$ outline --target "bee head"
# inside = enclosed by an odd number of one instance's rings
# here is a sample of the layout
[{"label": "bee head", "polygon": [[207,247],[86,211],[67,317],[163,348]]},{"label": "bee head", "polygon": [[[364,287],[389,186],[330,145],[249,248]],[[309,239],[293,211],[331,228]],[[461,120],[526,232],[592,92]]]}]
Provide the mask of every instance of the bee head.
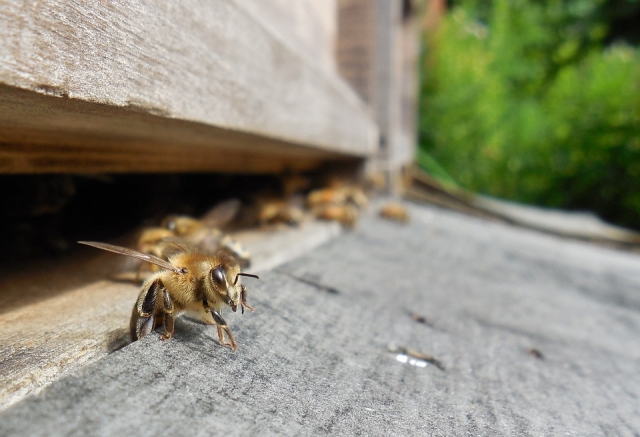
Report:
[{"label": "bee head", "polygon": [[233,309],[237,308],[241,299],[241,286],[237,281],[238,274],[240,273],[240,268],[236,260],[230,256],[224,253],[218,253],[216,257],[216,262],[210,270],[207,279],[210,284],[209,288],[214,295],[212,300],[222,301]]},{"label": "bee head", "polygon": [[209,276],[213,289],[226,304],[232,307],[236,306],[240,298],[240,294],[236,291],[236,287],[233,285],[234,279],[227,268],[222,265],[217,265],[209,271]]},{"label": "bee head", "polygon": [[255,275],[241,272],[240,266],[236,258],[222,251],[220,251],[216,256],[217,263],[209,270],[207,281],[210,285],[207,287],[213,295],[210,296],[210,300],[221,301],[230,306],[234,313],[240,305],[244,308],[243,303],[243,286],[240,281],[240,276],[258,277]]}]

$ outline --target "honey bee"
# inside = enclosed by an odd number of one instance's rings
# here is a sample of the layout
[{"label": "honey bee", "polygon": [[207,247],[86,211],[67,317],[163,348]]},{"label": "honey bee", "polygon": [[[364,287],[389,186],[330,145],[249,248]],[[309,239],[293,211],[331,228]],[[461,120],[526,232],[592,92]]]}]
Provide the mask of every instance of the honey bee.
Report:
[{"label": "honey bee", "polygon": [[312,191],[308,195],[306,201],[309,208],[316,217],[323,220],[336,221],[340,222],[344,227],[349,228],[355,227],[360,211],[367,206],[368,202],[367,194],[359,187],[354,185],[345,185],[338,182],[334,182],[332,187]]},{"label": "honey bee", "polygon": [[379,213],[380,217],[390,220],[405,224],[410,221],[409,214],[407,210],[403,205],[396,203],[390,203],[381,207]]},{"label": "honey bee", "polygon": [[307,203],[310,208],[321,205],[332,204],[342,204],[347,201],[347,197],[345,191],[328,188],[311,191],[307,197]]},{"label": "honey bee", "polygon": [[[138,238],[137,247],[138,251],[160,257],[161,255],[159,248],[159,243],[162,239],[174,236],[175,234],[171,231],[165,228],[155,227],[143,229]],[[137,269],[134,282],[138,283],[141,277],[143,269],[148,268],[151,272],[155,272],[159,271],[159,267],[153,264],[149,265],[141,263]]]},{"label": "honey bee", "polygon": [[161,241],[161,253],[168,261],[154,255],[104,243],[82,241],[78,243],[138,259],[160,266],[163,270],[155,273],[143,283],[139,296],[133,309],[130,324],[131,339],[135,341],[154,331],[159,326],[163,326],[165,331],[161,339],[170,339],[174,332],[174,318],[183,312],[193,314],[205,323],[216,325],[219,341],[224,346],[237,351],[237,345],[230,329],[221,314],[223,306],[227,305],[235,312],[239,306],[243,315],[245,308],[253,312],[252,307],[247,304],[247,289],[240,281],[240,276],[246,276],[258,279],[257,275],[243,273],[237,260],[224,251],[218,251],[212,255],[203,253],[194,245],[187,240],[171,237]]},{"label": "honey bee", "polygon": [[140,252],[152,254],[156,256],[160,256],[158,245],[161,240],[175,235],[172,231],[165,228],[157,227],[151,227],[143,230],[138,238],[137,248]]},{"label": "honey bee", "polygon": [[298,201],[297,196],[292,196],[288,199],[280,198],[268,198],[262,199],[257,203],[258,211],[258,222],[260,226],[265,226],[278,223],[284,223],[290,226],[298,226],[304,221],[304,212],[298,204],[302,204],[302,200]]},{"label": "honey bee", "polygon": [[[153,255],[160,258],[164,258],[161,253],[162,241],[170,237],[180,237],[188,240],[203,251],[212,252],[222,249],[237,259],[241,267],[249,267],[251,260],[251,254],[236,241],[225,235],[220,229],[236,216],[240,208],[240,200],[232,199],[217,205],[200,219],[184,215],[170,215],[163,220],[162,227],[152,227],[144,229],[138,238],[137,250],[144,253]],[[142,264],[136,273],[136,282],[141,277]],[[158,271],[157,265],[152,264],[149,270],[154,273]]]},{"label": "honey bee", "polygon": [[319,206],[313,209],[313,212],[318,219],[329,221],[337,221],[346,228],[353,228],[357,222],[358,214],[358,210],[352,205],[337,205],[329,204]]}]

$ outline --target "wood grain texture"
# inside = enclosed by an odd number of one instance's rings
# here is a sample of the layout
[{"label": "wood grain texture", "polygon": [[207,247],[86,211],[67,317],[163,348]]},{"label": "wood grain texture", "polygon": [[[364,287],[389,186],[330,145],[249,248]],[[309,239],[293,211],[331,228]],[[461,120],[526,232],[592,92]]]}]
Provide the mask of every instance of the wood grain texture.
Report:
[{"label": "wood grain texture", "polygon": [[281,34],[290,43],[296,46],[297,51],[312,58],[329,72],[336,72],[335,54],[334,56],[337,21],[337,0],[243,0],[243,6],[252,12],[254,16],[261,17],[264,24],[269,27],[270,31]]},{"label": "wood grain texture", "polygon": [[[469,217],[445,210],[404,203],[412,220],[404,226],[374,217],[364,217],[357,229],[252,282],[250,301],[257,311],[230,319],[240,349],[235,353],[218,345],[216,330],[179,318],[174,339],[164,342],[152,335],[79,371],[0,414],[0,436],[120,436],[133,434],[179,436],[317,436],[640,436],[639,370],[640,362],[640,257]],[[437,367],[425,355],[437,358],[445,370]]]},{"label": "wood grain texture", "polygon": [[[139,287],[128,281],[113,281],[109,278],[128,278],[135,275],[136,260],[88,248],[80,255],[65,260],[34,264],[3,273],[0,277],[0,411],[28,395],[37,393],[50,383],[77,370],[88,363],[95,361],[129,343],[129,322],[131,310],[139,292]],[[288,261],[318,246],[341,233],[341,227],[336,223],[309,222],[302,228],[283,228],[270,231],[246,231],[235,236],[252,254],[252,273],[260,273]],[[238,323],[237,315],[224,313],[230,323]]]},{"label": "wood grain texture", "polygon": [[376,33],[375,19],[376,15],[375,4],[367,0],[338,0],[338,25],[336,47],[336,56],[337,68],[341,76],[345,78],[365,102],[372,104],[376,97],[376,74],[375,65],[376,55],[375,51]]},{"label": "wood grain texture", "polygon": [[[77,134],[93,135],[99,143],[104,132],[96,127],[97,118],[116,137],[128,129],[125,141],[149,142],[149,129],[162,138],[179,121],[193,123],[174,135],[181,137],[181,148],[189,148],[192,134],[201,137],[195,145],[216,146],[220,141],[220,131],[206,131],[212,127],[224,130],[223,141],[233,150],[240,143],[253,152],[253,141],[236,140],[233,134],[239,132],[264,139],[262,150],[270,151],[271,142],[300,145],[325,152],[361,156],[373,154],[377,144],[377,129],[365,106],[346,83],[323,67],[312,53],[300,53],[300,44],[291,43],[284,32],[277,33],[255,10],[238,0],[159,2],[149,0],[105,2],[57,1],[51,0],[35,2],[12,0],[4,3],[0,16],[0,82],[6,89],[19,88],[54,98],[64,103],[39,102],[40,106],[27,108],[24,118],[11,116],[22,103],[2,94],[3,107],[0,122],[16,131],[11,141],[21,144],[20,137],[34,124],[44,133],[43,140],[61,143],[77,139]],[[138,121],[146,116],[155,116],[146,131],[139,131],[135,120],[129,121],[130,112],[140,113]],[[111,109],[129,110],[110,123]],[[34,117],[43,122],[39,128]]]},{"label": "wood grain texture", "polygon": [[420,30],[418,26],[418,16],[411,8],[412,1],[404,0],[403,5],[403,13],[399,33],[396,37],[396,52],[400,54],[397,64],[398,95],[399,105],[398,113],[399,119],[394,141],[398,144],[390,157],[391,166],[397,168],[413,161],[417,145],[419,78],[420,38]]},{"label": "wood grain texture", "polygon": [[0,85],[0,173],[45,173],[154,172],[207,171],[253,173],[279,172],[287,168],[301,170],[313,167],[326,160],[355,159],[351,155],[333,152],[313,147],[305,147],[266,137],[155,115],[134,107],[122,108],[95,104],[68,98],[60,98]]},{"label": "wood grain texture", "polygon": [[372,108],[380,130],[381,147],[373,163],[374,168],[397,173],[401,167],[413,161],[416,146],[417,128],[416,121],[418,88],[417,63],[419,52],[419,38],[411,0],[338,0],[338,26],[336,52],[338,71]]}]

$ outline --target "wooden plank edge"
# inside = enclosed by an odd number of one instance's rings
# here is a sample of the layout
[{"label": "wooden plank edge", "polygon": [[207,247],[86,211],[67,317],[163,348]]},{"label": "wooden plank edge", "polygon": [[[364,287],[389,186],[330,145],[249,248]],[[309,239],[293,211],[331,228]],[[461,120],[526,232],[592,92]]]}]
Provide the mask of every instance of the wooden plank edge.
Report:
[{"label": "wooden plank edge", "polygon": [[105,3],[59,2],[47,0],[37,5],[18,0],[9,3],[0,16],[0,56],[4,61],[0,66],[0,83],[48,95],[117,107],[135,107],[147,113],[243,132],[340,153],[371,154],[377,149],[377,128],[366,107],[338,75],[323,68],[312,55],[303,55],[281,35],[250,13],[239,0],[216,0],[209,2],[186,2],[178,6],[144,0]]},{"label": "wooden plank edge", "polygon": [[358,159],[362,155],[341,153],[306,145],[295,144],[272,138],[171,118],[130,107],[121,108],[69,98],[51,96],[0,85],[0,173],[10,174],[31,173],[200,172],[204,171],[236,173],[277,173],[286,169],[303,170],[315,167],[326,161],[341,161]]},{"label": "wooden plank edge", "polygon": [[[0,412],[27,396],[34,395],[53,382],[106,355],[128,344],[128,325],[132,306],[139,292],[139,287],[129,282],[114,282],[104,278],[111,272],[115,274],[124,265],[130,265],[130,259],[88,249],[80,256],[59,263],[49,262],[43,271],[24,269],[14,275],[3,275],[1,280],[0,309]],[[237,236],[254,254],[254,266],[250,272],[270,270],[305,253],[339,235],[342,231],[337,223],[309,222],[300,228],[282,228],[268,232],[262,231],[245,232]],[[239,323],[236,314],[230,314],[229,323]]]}]

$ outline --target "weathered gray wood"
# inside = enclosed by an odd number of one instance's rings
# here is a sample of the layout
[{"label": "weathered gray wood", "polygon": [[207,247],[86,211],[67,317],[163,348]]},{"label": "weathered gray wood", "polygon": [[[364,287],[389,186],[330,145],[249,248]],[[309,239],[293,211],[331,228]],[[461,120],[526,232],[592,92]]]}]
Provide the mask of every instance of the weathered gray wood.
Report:
[{"label": "weathered gray wood", "polygon": [[415,21],[415,13],[410,0],[338,0],[338,17],[337,58],[338,70],[372,108],[380,130],[380,149],[375,159],[370,161],[372,170],[381,170],[389,174],[391,185],[399,186],[399,170],[414,159],[417,132],[416,115],[419,39]]},{"label": "weathered gray wood", "polygon": [[[160,2],[149,0],[108,2],[54,1],[35,2],[15,0],[4,2],[0,12],[0,84],[5,85],[1,96],[0,127],[13,131],[4,134],[2,150],[10,149],[10,155],[29,151],[31,139],[23,140],[23,134],[38,135],[37,144],[57,146],[66,142],[81,146],[88,137],[97,149],[108,148],[119,139],[124,139],[122,147],[134,149],[144,143],[150,144],[165,136],[172,146],[215,148],[225,141],[228,150],[238,147],[267,154],[274,150],[280,154],[306,155],[281,146],[286,143],[300,145],[302,151],[317,149],[326,153],[369,156],[377,146],[377,130],[365,107],[346,83],[322,66],[313,53],[301,53],[300,45],[287,40],[287,33],[277,32],[255,8],[239,0]],[[53,97],[60,101],[31,99],[38,105],[25,109],[13,87]],[[132,111],[138,112],[141,117],[128,119]],[[236,138],[238,132],[254,136]],[[144,115],[146,124],[142,129],[139,124]],[[32,165],[46,164],[45,158]],[[116,108],[130,111],[115,113]],[[24,116],[15,116],[21,109]]]},{"label": "weathered gray wood", "polygon": [[418,23],[418,14],[415,9],[417,2],[405,0],[399,34],[396,41],[396,49],[400,54],[397,67],[399,109],[399,119],[396,131],[395,146],[390,156],[391,166],[397,168],[415,160],[415,152],[417,145],[419,82],[419,63],[420,57],[421,35]]},{"label": "weathered gray wood", "polygon": [[488,197],[471,193],[459,188],[445,186],[418,168],[410,168],[406,175],[407,181],[405,191],[405,196],[410,199],[441,206],[468,214],[494,220],[498,220],[565,237],[594,241],[603,244],[609,244],[620,245],[624,247],[638,247],[640,243],[640,233],[627,229],[609,224],[599,218],[595,214],[588,212],[574,212],[550,209],[545,209]]},{"label": "weathered gray wood", "polygon": [[280,172],[286,169],[307,169],[315,166],[324,160],[336,160],[355,159],[350,155],[297,145],[275,139],[151,114],[135,108],[121,108],[90,103],[79,100],[54,97],[0,85],[0,173],[42,173],[149,172],[208,171],[249,173],[260,172]]},{"label": "weathered gray wood", "polygon": [[417,82],[418,33],[413,23],[413,17],[410,0],[376,0],[376,26],[377,30],[376,49],[376,89],[374,103],[381,134],[381,165],[397,175],[399,168],[413,161],[416,146],[417,128],[415,117],[418,87]]},{"label": "weathered gray wood", "polygon": [[[164,342],[152,335],[56,383],[0,414],[0,435],[79,435],[120,436],[134,432],[141,435],[212,435],[527,436],[634,436],[640,434],[640,294],[640,258],[636,255],[575,242],[432,208],[407,205],[412,220],[405,226],[375,218],[365,219],[355,231],[263,276],[252,287],[251,302],[256,312],[231,319],[240,350],[233,352],[218,345],[215,329],[179,318],[173,340]],[[403,347],[439,358],[445,371],[426,361],[401,353]],[[309,280],[336,292],[309,285]]]},{"label": "weathered gray wood", "polygon": [[[129,322],[131,310],[139,292],[139,286],[123,279],[135,277],[136,260],[88,248],[83,255],[63,261],[33,264],[26,268],[3,273],[0,279],[0,411],[28,395],[37,393],[52,382],[83,367],[89,363],[104,357],[129,342]],[[337,223],[309,222],[302,228],[277,229],[270,231],[247,231],[234,236],[252,253],[252,273],[260,273],[292,259],[338,235],[342,230]],[[115,283],[111,278],[123,278]]]},{"label": "weathered gray wood", "polygon": [[328,71],[335,72],[336,68],[334,49],[335,50],[337,7],[336,0],[243,0],[243,6],[252,12],[254,16],[261,20],[272,32],[281,34],[290,44],[295,45],[299,53],[310,57]]},{"label": "weathered gray wood", "polygon": [[374,102],[376,90],[376,82],[377,78],[375,65],[376,55],[375,45],[376,41],[376,29],[375,20],[376,16],[375,3],[369,0],[338,0],[338,25],[336,47],[336,59],[338,71],[358,93],[362,99],[370,105]]}]

